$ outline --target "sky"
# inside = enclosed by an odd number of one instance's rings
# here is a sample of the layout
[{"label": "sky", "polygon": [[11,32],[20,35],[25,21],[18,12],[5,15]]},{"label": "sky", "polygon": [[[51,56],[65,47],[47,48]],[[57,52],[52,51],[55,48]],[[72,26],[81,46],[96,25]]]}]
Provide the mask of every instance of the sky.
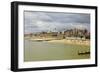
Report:
[{"label": "sky", "polygon": [[64,31],[70,29],[78,28],[79,29],[86,29],[90,30],[90,14],[76,13],[71,13],[57,12],[43,12],[29,11],[24,11],[24,28],[25,34],[30,33],[45,32],[45,31],[48,32],[50,31],[55,32]]}]

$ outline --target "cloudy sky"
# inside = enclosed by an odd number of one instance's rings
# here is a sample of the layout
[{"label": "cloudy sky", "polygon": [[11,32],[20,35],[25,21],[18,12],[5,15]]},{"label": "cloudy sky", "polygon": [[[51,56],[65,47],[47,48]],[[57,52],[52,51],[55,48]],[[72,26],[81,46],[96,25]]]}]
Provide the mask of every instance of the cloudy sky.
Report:
[{"label": "cloudy sky", "polygon": [[90,27],[90,14],[86,14],[72,13],[65,13],[51,12],[40,12],[28,11],[24,11],[24,21],[25,25],[24,23],[25,27],[24,25],[25,29],[25,33],[33,33],[45,31],[52,31],[54,32],[59,31],[63,31],[69,29],[77,28],[82,29],[88,29],[89,31]]}]

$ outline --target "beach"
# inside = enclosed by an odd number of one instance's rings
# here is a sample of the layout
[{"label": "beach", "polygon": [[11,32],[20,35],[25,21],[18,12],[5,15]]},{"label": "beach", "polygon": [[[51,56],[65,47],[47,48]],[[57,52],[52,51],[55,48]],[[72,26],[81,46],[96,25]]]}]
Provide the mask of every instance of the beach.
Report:
[{"label": "beach", "polygon": [[90,44],[90,40],[86,39],[85,40],[79,39],[72,39],[74,40],[68,39],[62,39],[52,38],[48,38],[42,37],[44,38],[38,37],[33,37],[29,38],[31,37],[27,37],[24,39],[28,39],[32,41],[32,40],[35,41],[46,41],[50,43],[61,43],[66,44],[79,45],[85,45],[89,46]]},{"label": "beach", "polygon": [[71,44],[76,45],[74,44],[79,45],[85,45],[89,46],[90,45],[90,41],[88,40],[83,40],[85,41],[79,40],[69,40],[64,39],[60,40],[52,40],[47,42],[54,43],[62,43],[67,44]]}]

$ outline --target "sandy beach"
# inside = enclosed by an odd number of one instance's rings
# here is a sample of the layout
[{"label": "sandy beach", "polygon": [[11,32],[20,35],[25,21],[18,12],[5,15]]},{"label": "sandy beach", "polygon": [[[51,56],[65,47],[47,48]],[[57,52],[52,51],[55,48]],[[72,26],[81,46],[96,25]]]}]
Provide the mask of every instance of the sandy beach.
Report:
[{"label": "sandy beach", "polygon": [[85,41],[79,40],[69,40],[64,39],[60,40],[52,40],[47,42],[54,43],[62,43],[67,44],[80,45],[85,45],[89,46],[90,45],[90,41],[88,40],[83,40]]},{"label": "sandy beach", "polygon": [[90,44],[90,40],[85,39],[87,40],[76,39],[72,40],[68,39],[63,39],[51,38],[41,38],[37,37],[39,38],[34,37],[36,38],[30,37],[32,38],[24,38],[32,41],[46,41],[50,43],[62,43],[66,44],[79,45],[85,45],[89,46]]}]

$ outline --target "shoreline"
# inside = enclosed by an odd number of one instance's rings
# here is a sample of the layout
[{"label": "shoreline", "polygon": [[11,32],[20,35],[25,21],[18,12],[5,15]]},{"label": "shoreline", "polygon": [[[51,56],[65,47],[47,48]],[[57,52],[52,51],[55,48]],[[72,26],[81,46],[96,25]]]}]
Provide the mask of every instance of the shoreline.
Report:
[{"label": "shoreline", "polygon": [[61,43],[66,44],[79,45],[83,45],[90,46],[90,40],[85,39],[87,40],[75,39],[74,40],[68,39],[63,39],[51,38],[26,38],[26,37],[24,38],[32,41],[39,41],[37,42],[42,41],[46,41],[50,43]]},{"label": "shoreline", "polygon": [[84,45],[89,46],[90,45],[90,41],[88,40],[84,41],[80,40],[69,40],[64,39],[60,40],[52,40],[47,42],[54,43],[62,43],[66,44],[79,45]]}]

